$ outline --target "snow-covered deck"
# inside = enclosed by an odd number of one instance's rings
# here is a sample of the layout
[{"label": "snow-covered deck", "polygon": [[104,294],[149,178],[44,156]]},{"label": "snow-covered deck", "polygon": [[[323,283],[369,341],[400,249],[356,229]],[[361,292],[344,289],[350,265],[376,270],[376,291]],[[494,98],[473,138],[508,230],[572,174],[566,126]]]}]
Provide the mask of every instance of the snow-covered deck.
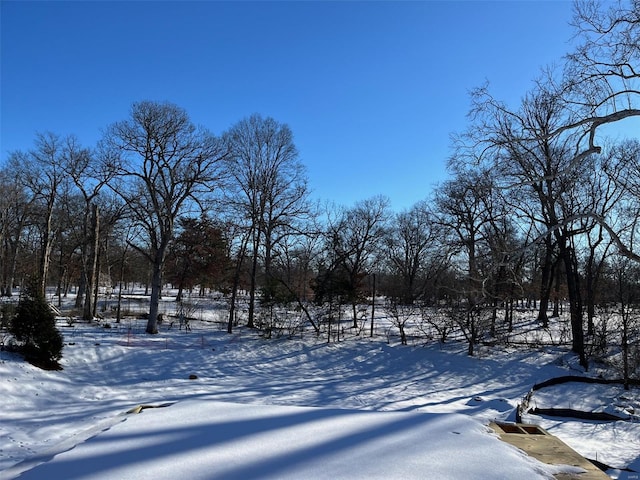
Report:
[{"label": "snow-covered deck", "polygon": [[572,449],[558,438],[550,434],[540,426],[531,424],[523,424],[491,422],[489,426],[497,433],[501,440],[518,448],[533,457],[546,464],[562,467],[562,471],[553,475],[559,480],[604,480],[611,479],[592,463]]}]

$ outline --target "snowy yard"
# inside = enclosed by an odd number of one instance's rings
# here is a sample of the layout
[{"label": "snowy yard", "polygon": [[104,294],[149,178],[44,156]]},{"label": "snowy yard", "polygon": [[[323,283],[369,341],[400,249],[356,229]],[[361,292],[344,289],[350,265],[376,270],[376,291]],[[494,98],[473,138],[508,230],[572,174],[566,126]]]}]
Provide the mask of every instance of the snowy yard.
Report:
[{"label": "snowy yard", "polygon": [[[187,333],[163,324],[160,335],[145,336],[143,320],[127,320],[108,329],[95,324],[57,322],[66,339],[61,371],[47,372],[29,365],[13,354],[0,351],[0,479],[159,479],[300,478],[402,478],[477,479],[548,478],[559,469],[543,465],[502,442],[485,426],[492,420],[515,421],[515,408],[533,385],[553,377],[578,374],[574,359],[562,349],[531,349],[496,346],[470,358],[463,343],[402,346],[385,335],[350,337],[333,344],[308,332],[294,339],[262,339],[255,331],[239,328],[230,336],[204,314]],[[539,424],[584,455],[614,467],[640,471],[640,391],[624,391],[615,386],[564,384],[535,392],[531,401],[539,406],[583,408],[592,411],[635,411],[635,421],[604,423],[527,415],[526,421]],[[615,478],[638,478],[636,473],[614,470],[607,472]],[[125,412],[140,404],[165,407],[144,409],[139,415]]]}]

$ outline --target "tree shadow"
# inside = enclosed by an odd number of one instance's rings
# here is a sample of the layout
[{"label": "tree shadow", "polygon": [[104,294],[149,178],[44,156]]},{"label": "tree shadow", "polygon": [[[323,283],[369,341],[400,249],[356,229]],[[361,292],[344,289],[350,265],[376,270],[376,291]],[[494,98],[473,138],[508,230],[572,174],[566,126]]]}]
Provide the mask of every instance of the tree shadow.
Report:
[{"label": "tree shadow", "polygon": [[[199,478],[241,479],[276,478],[310,464],[332,468],[331,461],[350,462],[360,457],[352,452],[364,453],[373,444],[383,445],[389,438],[397,434],[408,437],[412,440],[439,416],[424,414],[373,414],[369,412],[326,409],[291,408],[267,407],[269,412],[250,418],[243,418],[238,420],[221,418],[195,425],[187,421],[185,426],[175,425],[147,428],[137,432],[117,426],[77,446],[77,450],[60,454],[54,461],[42,464],[20,475],[24,480],[46,478],[50,479],[115,478],[125,470],[145,469],[156,470],[169,461],[173,472],[166,472],[158,478],[168,478],[183,471],[179,461],[194,455],[210,468],[199,472]],[[295,430],[308,431],[312,436],[301,446],[285,440]],[[249,447],[263,444],[268,453],[264,456]],[[343,430],[336,428],[346,420],[349,426]],[[248,442],[249,448],[242,448],[238,442]],[[223,405],[215,402],[209,408]],[[40,458],[45,463],[53,458]],[[373,457],[369,463],[377,464]],[[363,427],[354,428],[360,422]],[[379,416],[372,421],[373,415]]]}]

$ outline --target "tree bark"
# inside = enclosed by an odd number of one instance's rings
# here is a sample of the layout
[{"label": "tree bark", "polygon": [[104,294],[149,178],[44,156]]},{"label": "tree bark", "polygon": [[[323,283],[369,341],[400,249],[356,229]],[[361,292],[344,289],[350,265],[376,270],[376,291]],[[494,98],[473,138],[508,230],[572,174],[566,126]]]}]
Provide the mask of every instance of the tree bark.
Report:
[{"label": "tree bark", "polygon": [[580,289],[579,274],[574,250],[564,235],[559,240],[560,254],[563,260],[566,272],[567,287],[570,307],[570,321],[572,333],[572,351],[579,356],[581,365],[587,370],[588,366],[584,344],[583,318],[582,311],[582,302]]},{"label": "tree bark", "polygon": [[232,333],[236,306],[237,291],[239,287],[243,261],[246,253],[246,249],[249,239],[249,235],[245,235],[243,239],[237,255],[236,265],[234,273],[230,302],[230,307],[228,320],[227,331],[230,335]]},{"label": "tree bark", "polygon": [[248,316],[247,328],[255,328],[254,317],[255,313],[255,300],[257,285],[257,277],[258,255],[257,249],[259,248],[260,241],[260,237],[259,232],[256,238],[253,243],[253,250],[251,272],[249,297]]},{"label": "tree bark", "polygon": [[39,273],[40,277],[40,287],[42,295],[46,295],[46,286],[51,259],[51,255],[53,246],[52,236],[53,226],[52,228],[53,206],[51,203],[49,209],[46,215],[45,229],[42,233],[42,245],[40,263],[40,269]]},{"label": "tree bark", "polygon": [[84,320],[91,321],[94,317],[94,293],[97,287],[97,262],[99,234],[99,226],[98,207],[94,204],[91,211],[91,232],[89,236],[89,250],[86,274],[84,275],[86,280],[85,287],[83,318]]},{"label": "tree bark", "polygon": [[158,334],[158,325],[159,301],[161,297],[162,283],[162,270],[164,262],[164,256],[166,249],[166,243],[163,243],[156,252],[154,260],[152,263],[151,290],[149,316],[146,329],[146,333],[153,334]]},{"label": "tree bark", "polygon": [[552,272],[553,247],[550,238],[545,238],[545,254],[541,272],[540,297],[539,307],[537,320],[540,322],[543,328],[548,328],[549,324],[548,315],[548,309],[551,292],[551,286],[553,273]]},{"label": "tree bark", "polygon": [[161,267],[161,263],[155,263],[153,266],[151,285],[151,294],[150,301],[149,316],[146,329],[146,333],[151,334],[158,334],[157,322],[159,309],[159,302],[162,282]]}]

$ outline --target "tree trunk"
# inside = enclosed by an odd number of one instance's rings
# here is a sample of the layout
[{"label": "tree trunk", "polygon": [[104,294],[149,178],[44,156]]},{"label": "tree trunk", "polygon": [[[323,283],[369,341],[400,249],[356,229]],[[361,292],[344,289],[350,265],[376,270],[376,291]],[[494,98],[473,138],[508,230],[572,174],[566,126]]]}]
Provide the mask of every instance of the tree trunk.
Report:
[{"label": "tree trunk", "polygon": [[257,285],[258,250],[260,243],[260,228],[254,234],[253,249],[249,296],[248,320],[247,325],[248,328],[255,328],[254,317],[255,313],[255,300]]},{"label": "tree trunk", "polygon": [[250,237],[247,234],[243,239],[239,250],[237,256],[232,288],[231,293],[230,306],[227,329],[227,333],[231,334],[233,330],[233,327],[236,303],[237,291],[239,287],[243,261],[245,257],[247,245]]},{"label": "tree trunk", "polygon": [[468,356],[474,356],[475,352],[474,348],[476,340],[475,325],[472,313],[468,313],[469,330],[468,347]]},{"label": "tree trunk", "polygon": [[271,238],[272,232],[268,228],[265,230],[263,243],[264,249],[264,276],[263,295],[263,299],[266,303],[271,304],[273,297],[273,284],[271,276],[272,239]]},{"label": "tree trunk", "polygon": [[[85,260],[83,260],[83,264],[78,285],[78,289],[75,301],[75,308],[77,309],[84,308],[84,299],[85,293],[87,286],[87,277]],[[82,255],[83,257],[87,254],[83,253]]]},{"label": "tree trunk", "polygon": [[352,313],[353,325],[352,324],[353,329],[357,330],[358,329],[357,312],[357,305],[356,300],[352,300],[351,305],[352,309]]},{"label": "tree trunk", "polygon": [[47,216],[45,230],[42,235],[42,246],[40,264],[40,269],[39,273],[40,277],[40,287],[42,295],[46,295],[46,287],[49,268],[51,260],[51,255],[53,246],[52,235],[52,211],[51,209]]},{"label": "tree trunk", "polygon": [[373,337],[374,333],[374,327],[375,311],[376,289],[376,275],[374,272],[373,276],[372,291],[372,301],[371,322],[370,337]]},{"label": "tree trunk", "polygon": [[252,261],[251,275],[250,282],[249,300],[248,313],[248,317],[247,328],[255,328],[254,320],[255,300],[255,296],[257,281],[257,265],[258,261],[257,257],[257,253],[254,253]]},{"label": "tree trunk", "polygon": [[559,261],[554,262],[552,277],[555,277],[554,286],[554,303],[552,317],[555,318],[559,318],[561,314],[560,307],[561,301],[560,296],[561,273],[560,268]]},{"label": "tree trunk", "polygon": [[548,309],[551,292],[553,248],[550,240],[548,237],[545,241],[545,255],[541,270],[540,299],[537,321],[541,323],[543,328],[548,328]]},{"label": "tree trunk", "polygon": [[623,374],[624,390],[630,390],[630,375],[629,354],[630,356],[628,336],[629,330],[629,320],[630,314],[623,301],[621,305],[621,314],[623,323],[622,328],[622,339],[621,343],[623,366]]},{"label": "tree trunk", "polygon": [[227,333],[231,334],[233,331],[233,327],[235,312],[236,303],[237,291],[239,287],[240,279],[241,267],[244,255],[244,250],[238,257],[235,271],[233,281],[231,293],[229,314],[228,321],[227,329]]},{"label": "tree trunk", "polygon": [[84,307],[84,299],[87,288],[89,264],[89,252],[91,241],[91,237],[89,233],[89,206],[88,204],[84,214],[83,223],[83,236],[81,248],[81,269],[77,295],[75,302],[75,308],[79,309]]},{"label": "tree trunk", "polygon": [[89,236],[89,251],[87,257],[87,268],[85,276],[86,281],[85,286],[84,306],[83,313],[83,319],[90,322],[94,317],[94,293],[97,287],[97,261],[98,251],[99,229],[99,224],[98,209],[97,205],[93,205],[91,217],[91,232]]},{"label": "tree trunk", "polygon": [[564,236],[560,241],[560,253],[562,257],[566,272],[567,285],[570,307],[570,319],[572,334],[572,351],[578,355],[580,359],[580,363],[586,370],[588,367],[584,343],[584,339],[582,309],[582,304],[579,280],[579,274],[577,266],[577,262],[573,248],[567,244],[567,240]]},{"label": "tree trunk", "polygon": [[151,334],[157,334],[158,330],[157,326],[159,309],[159,301],[161,297],[162,281],[162,269],[166,245],[162,245],[156,252],[152,267],[151,290],[149,316],[146,329],[146,333]]},{"label": "tree trunk", "polygon": [[235,311],[236,297],[237,288],[238,286],[236,282],[234,282],[231,294],[229,313],[228,321],[227,326],[227,333],[233,333],[233,327]]},{"label": "tree trunk", "polygon": [[100,263],[101,257],[98,248],[97,250],[98,254],[96,256],[96,265],[94,278],[92,296],[93,294],[93,305],[92,316],[95,318],[97,315],[97,310],[99,290],[99,273],[101,268]]},{"label": "tree trunk", "polygon": [[508,330],[510,333],[513,332],[513,317],[514,309],[513,290],[513,286],[512,288],[512,295],[510,299],[509,300],[509,313]]},{"label": "tree trunk", "polygon": [[19,248],[19,243],[16,241],[15,245],[11,244],[11,251],[12,257],[10,261],[11,262],[7,282],[7,292],[4,294],[7,296],[12,296],[12,292],[15,281],[16,273],[17,269]]},{"label": "tree trunk", "polygon": [[592,269],[593,267],[592,263],[592,259],[590,257],[586,273],[586,289],[587,315],[587,335],[592,336],[595,331],[594,319],[595,315],[595,280]]}]

